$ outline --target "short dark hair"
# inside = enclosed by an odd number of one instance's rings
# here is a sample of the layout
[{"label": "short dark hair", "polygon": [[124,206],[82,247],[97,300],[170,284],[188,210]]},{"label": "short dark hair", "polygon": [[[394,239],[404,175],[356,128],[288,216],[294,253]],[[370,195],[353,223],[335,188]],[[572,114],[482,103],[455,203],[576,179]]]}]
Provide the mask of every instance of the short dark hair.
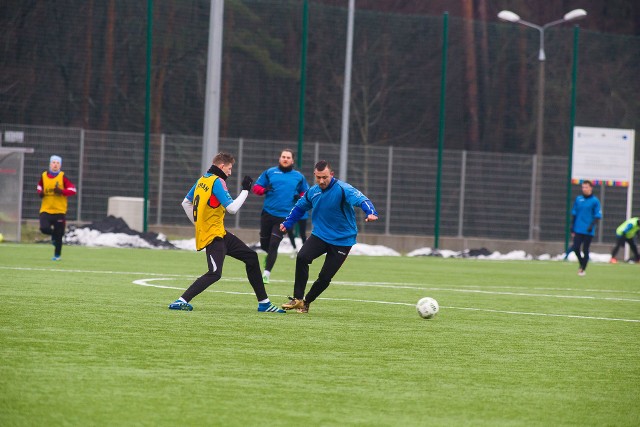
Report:
[{"label": "short dark hair", "polygon": [[319,171],[323,171],[327,168],[330,172],[331,171],[333,170],[330,164],[325,160],[319,160],[315,165],[314,169]]},{"label": "short dark hair", "polygon": [[592,187],[594,186],[592,181],[590,180],[584,180],[583,179],[582,184],[587,184]]},{"label": "short dark hair", "polygon": [[223,164],[234,164],[235,160],[234,156],[228,153],[223,152],[219,152],[214,158],[212,164],[216,165]]},{"label": "short dark hair", "polygon": [[281,155],[284,152],[289,152],[291,155],[292,159],[296,160],[295,159],[295,155],[292,149],[288,148],[286,148],[281,151]]}]

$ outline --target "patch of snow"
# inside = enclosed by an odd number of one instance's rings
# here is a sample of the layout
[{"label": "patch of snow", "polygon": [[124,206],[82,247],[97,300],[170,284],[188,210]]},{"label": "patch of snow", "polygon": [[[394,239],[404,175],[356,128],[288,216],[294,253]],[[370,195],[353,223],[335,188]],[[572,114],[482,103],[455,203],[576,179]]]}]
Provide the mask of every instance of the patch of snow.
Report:
[{"label": "patch of snow", "polygon": [[184,250],[189,250],[194,251],[196,250],[195,239],[196,238],[190,238],[192,239],[178,240],[172,240],[170,241],[176,248]]},{"label": "patch of snow", "polygon": [[352,248],[349,255],[356,255],[379,256],[401,256],[400,253],[390,248],[380,245],[371,245],[359,243],[356,243]]},{"label": "patch of snow", "polygon": [[150,248],[148,249],[160,248],[151,244],[137,235],[130,235],[122,233],[102,233],[97,230],[93,230],[86,228],[78,228],[65,234],[64,239],[64,243],[93,247],[118,247],[141,248]]},{"label": "patch of snow", "polygon": [[[195,238],[168,241],[165,235],[161,234],[150,236],[146,233],[133,233],[127,229],[127,233],[113,232],[101,232],[96,229],[88,227],[72,228],[64,235],[64,243],[94,247],[116,247],[162,249],[174,247],[178,249],[195,251]],[[528,260],[577,262],[577,258],[572,251],[566,259],[564,253],[555,255],[545,254],[535,257],[522,250],[516,250],[503,254],[497,251],[491,252],[484,248],[459,251],[424,247],[413,250],[405,255],[410,257],[423,256],[433,256],[445,258],[471,258],[483,260]],[[350,255],[380,256],[402,256],[398,252],[386,246],[357,243],[352,247]],[[295,251],[289,239],[285,236],[279,247],[278,253],[294,255]],[[595,262],[608,263],[611,258],[609,254],[590,253],[590,261]],[[260,249],[258,242],[252,242],[247,245],[259,252],[265,253]],[[302,246],[301,238],[296,238],[296,246],[299,250]]]}]

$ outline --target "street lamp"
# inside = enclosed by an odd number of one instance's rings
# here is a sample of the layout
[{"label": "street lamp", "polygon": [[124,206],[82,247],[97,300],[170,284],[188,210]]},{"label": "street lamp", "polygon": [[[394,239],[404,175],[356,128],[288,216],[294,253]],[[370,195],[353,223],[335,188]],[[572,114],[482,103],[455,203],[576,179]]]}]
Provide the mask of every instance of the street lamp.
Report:
[{"label": "street lamp", "polygon": [[565,14],[563,18],[540,26],[523,20],[516,13],[506,10],[499,12],[498,18],[505,21],[524,25],[535,29],[539,31],[540,39],[539,56],[538,54],[539,66],[538,93],[537,112],[536,147],[536,153],[534,202],[530,240],[539,241],[540,233],[540,213],[542,170],[543,142],[544,123],[543,119],[544,111],[545,61],[546,58],[544,48],[544,33],[546,29],[552,26],[571,21],[583,18],[588,14],[584,9],[575,9]]}]

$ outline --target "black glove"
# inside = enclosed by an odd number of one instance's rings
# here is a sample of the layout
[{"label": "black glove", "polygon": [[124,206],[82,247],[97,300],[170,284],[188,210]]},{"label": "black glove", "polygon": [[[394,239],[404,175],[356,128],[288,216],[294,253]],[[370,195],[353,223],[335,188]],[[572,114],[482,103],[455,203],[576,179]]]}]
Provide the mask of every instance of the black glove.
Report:
[{"label": "black glove", "polygon": [[56,186],[53,190],[54,193],[60,195],[64,194],[63,193],[63,190],[61,188],[57,187]]},{"label": "black glove", "polygon": [[593,227],[589,227],[587,230],[587,232],[591,233],[593,229]]},{"label": "black glove", "polygon": [[250,176],[245,176],[243,180],[241,185],[243,190],[251,191],[253,180]]},{"label": "black glove", "polygon": [[43,198],[45,196],[44,191],[43,191],[37,194],[40,196],[38,197]]},{"label": "black glove", "polygon": [[301,197],[300,195],[296,193],[293,197],[294,202],[297,202]]}]

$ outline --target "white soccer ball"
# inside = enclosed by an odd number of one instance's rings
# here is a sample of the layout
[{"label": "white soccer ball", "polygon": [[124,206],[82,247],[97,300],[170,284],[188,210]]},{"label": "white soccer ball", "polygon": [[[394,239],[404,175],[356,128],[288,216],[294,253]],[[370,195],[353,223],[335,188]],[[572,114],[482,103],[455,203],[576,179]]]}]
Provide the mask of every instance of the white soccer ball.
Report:
[{"label": "white soccer ball", "polygon": [[432,319],[439,311],[439,305],[437,301],[433,298],[429,297],[424,297],[418,301],[416,305],[416,309],[418,313],[422,318],[427,319]]}]

